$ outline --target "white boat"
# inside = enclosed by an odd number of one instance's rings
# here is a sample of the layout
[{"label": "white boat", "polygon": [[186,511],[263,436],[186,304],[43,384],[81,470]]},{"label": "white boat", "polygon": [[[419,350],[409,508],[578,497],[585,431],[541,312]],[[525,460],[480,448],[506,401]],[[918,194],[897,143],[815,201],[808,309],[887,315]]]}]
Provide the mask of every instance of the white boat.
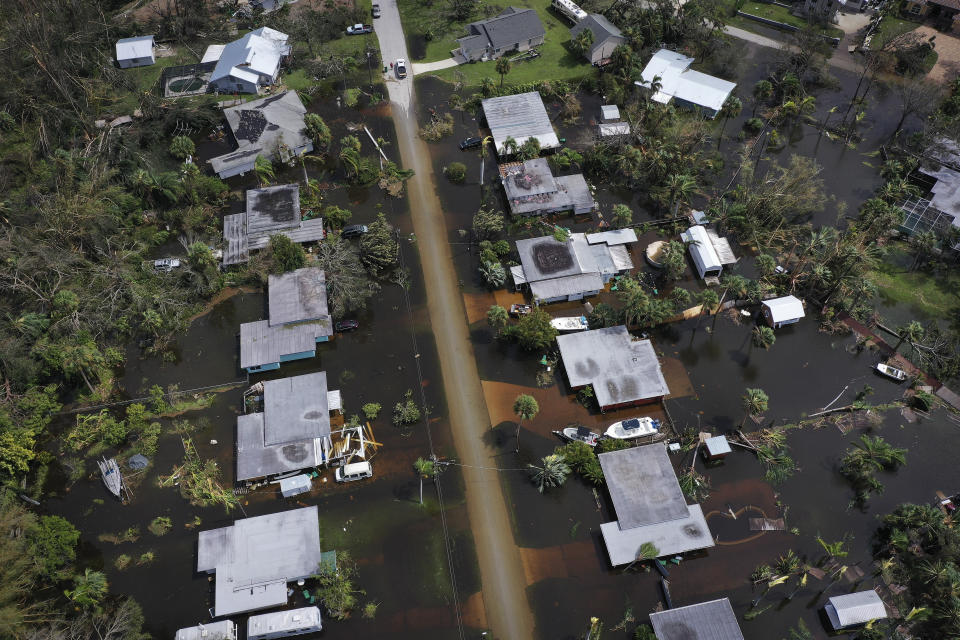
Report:
[{"label": "white boat", "polygon": [[605,435],[615,439],[631,439],[649,435],[656,433],[660,426],[660,421],[647,417],[629,419],[617,422],[613,424],[606,430]]},{"label": "white boat", "polygon": [[885,376],[898,381],[904,381],[907,377],[907,373],[901,370],[879,362],[875,367],[876,371]]},{"label": "white boat", "polygon": [[561,332],[583,331],[589,329],[587,319],[585,316],[577,316],[575,317],[563,317],[553,318],[551,321],[551,326]]},{"label": "white boat", "polygon": [[108,490],[114,495],[122,499],[121,493],[123,489],[123,479],[118,465],[114,458],[99,460],[98,465],[101,471],[103,481]]},{"label": "white boat", "polygon": [[553,431],[557,436],[569,441],[582,442],[591,447],[595,447],[603,436],[602,435],[592,431],[586,427],[577,425],[579,426],[569,426],[559,431]]}]

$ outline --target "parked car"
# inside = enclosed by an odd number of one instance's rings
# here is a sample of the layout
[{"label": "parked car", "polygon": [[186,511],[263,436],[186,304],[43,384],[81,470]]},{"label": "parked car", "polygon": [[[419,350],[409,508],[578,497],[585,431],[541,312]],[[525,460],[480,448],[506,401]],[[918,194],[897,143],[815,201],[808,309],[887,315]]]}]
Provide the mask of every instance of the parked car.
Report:
[{"label": "parked car", "polygon": [[512,304],[509,311],[510,315],[520,317],[518,316],[527,315],[532,312],[532,308],[530,305],[522,304]]},{"label": "parked car", "polygon": [[373,26],[365,24],[358,24],[360,23],[347,27],[346,32],[349,35],[355,35],[373,33]]},{"label": "parked car", "polygon": [[371,10],[373,18],[380,18],[381,14],[380,4],[373,4]]},{"label": "parked car", "polygon": [[355,330],[359,328],[359,322],[351,319],[352,320],[342,320],[335,323],[335,332],[347,332]]},{"label": "parked car", "polygon": [[405,59],[396,59],[395,67],[398,78],[405,78],[407,74],[405,63]]},{"label": "parked car", "polygon": [[176,258],[164,258],[162,259],[158,259],[154,261],[154,270],[160,272],[170,272],[181,266],[181,261]]},{"label": "parked car", "polygon": [[358,225],[349,225],[343,228],[341,232],[342,237],[347,238],[352,238],[362,236],[368,232],[368,227],[365,225],[356,224]]},{"label": "parked car", "polygon": [[469,137],[459,143],[459,149],[464,150],[469,149],[475,147],[480,146],[482,142],[482,137]]}]

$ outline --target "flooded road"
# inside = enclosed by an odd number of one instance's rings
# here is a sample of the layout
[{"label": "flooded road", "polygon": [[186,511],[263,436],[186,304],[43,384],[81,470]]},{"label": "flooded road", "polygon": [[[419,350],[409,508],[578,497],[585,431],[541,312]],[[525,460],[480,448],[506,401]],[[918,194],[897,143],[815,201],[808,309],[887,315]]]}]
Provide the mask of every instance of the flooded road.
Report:
[{"label": "flooded road", "polygon": [[[483,443],[490,424],[472,348],[463,304],[454,269],[443,212],[435,188],[429,150],[418,136],[418,124],[413,109],[413,82],[412,78],[399,82],[389,81],[388,86],[403,166],[417,173],[408,183],[410,209],[427,289],[427,305],[441,366],[454,444],[463,467],[467,507],[479,564],[488,624],[496,636],[509,639],[533,638],[533,619],[524,590],[526,585],[519,552],[513,540],[511,523],[499,481],[497,451]],[[377,31],[384,59],[408,58],[395,0],[380,3],[384,16]]]}]

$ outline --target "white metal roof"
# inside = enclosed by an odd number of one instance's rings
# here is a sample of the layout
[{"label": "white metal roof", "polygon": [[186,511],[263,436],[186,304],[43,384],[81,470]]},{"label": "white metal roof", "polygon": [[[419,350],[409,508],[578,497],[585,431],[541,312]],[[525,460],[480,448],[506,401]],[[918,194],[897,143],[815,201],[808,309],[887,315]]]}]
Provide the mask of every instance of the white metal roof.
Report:
[{"label": "white metal roof", "polygon": [[744,637],[738,623],[736,615],[728,598],[715,600],[651,613],[650,620],[658,640],[743,640]]},{"label": "white metal roof", "polygon": [[609,121],[614,121],[620,119],[620,114],[619,109],[617,105],[601,105],[601,116],[604,120]]},{"label": "white metal roof", "polygon": [[214,62],[220,59],[226,46],[222,44],[211,44],[206,49],[201,60],[201,63]]},{"label": "white metal roof", "polygon": [[329,390],[327,393],[327,402],[329,411],[342,411],[343,408],[341,392],[340,390]]},{"label": "white metal roof", "polygon": [[142,36],[122,39],[118,40],[116,44],[116,60],[125,60],[150,57],[153,55],[154,39],[153,35]]},{"label": "white metal roof", "polygon": [[705,228],[699,224],[691,227],[685,232],[681,233],[681,238],[688,245],[688,249],[696,261],[702,265],[703,271],[708,271],[712,269],[722,269],[723,264]]},{"label": "white metal roof", "polygon": [[861,624],[877,619],[883,619],[887,617],[886,609],[879,595],[873,589],[844,595],[832,597],[825,608],[827,615],[836,630],[854,625]]},{"label": "white metal roof", "polygon": [[255,83],[260,76],[273,77],[279,68],[281,58],[289,52],[288,35],[268,27],[261,27],[224,46],[218,61],[211,75],[212,82],[229,76]]},{"label": "white metal roof", "polygon": [[235,624],[229,620],[220,621],[201,624],[191,627],[179,629],[176,633],[175,640],[237,640],[237,629]]},{"label": "white metal roof", "polygon": [[248,628],[247,635],[248,639],[270,636],[276,637],[275,634],[297,635],[293,632],[305,630],[318,630],[321,626],[321,616],[319,608],[315,606],[275,612],[252,616],[248,620]]},{"label": "white metal roof", "polygon": [[700,504],[688,505],[689,513],[688,517],[623,530],[616,521],[601,524],[601,532],[611,565],[618,566],[636,561],[641,545],[648,542],[653,543],[662,557],[716,546],[706,522]]},{"label": "white metal roof", "polygon": [[559,140],[547,113],[539,92],[529,92],[521,94],[497,97],[483,100],[482,105],[498,154],[504,154],[504,142],[511,137],[516,141],[518,147],[531,137],[537,138],[542,149],[552,149],[560,146]]},{"label": "white metal roof", "polygon": [[300,474],[288,478],[284,478],[279,481],[281,492],[284,493],[290,492],[291,490],[302,489],[310,490],[312,482],[311,476],[308,474]]},{"label": "white metal roof", "polygon": [[689,69],[694,59],[666,49],[661,49],[653,55],[641,74],[642,80],[636,82],[637,85],[649,87],[654,78],[659,77],[661,86],[659,91],[652,96],[652,100],[665,104],[669,103],[674,97],[718,112],[735,87],[735,83]]},{"label": "white metal roof", "polygon": [[625,228],[596,233],[591,233],[586,235],[586,239],[589,244],[605,243],[610,246],[628,244],[638,240],[635,230],[631,228]]},{"label": "white metal roof", "polygon": [[775,323],[797,319],[805,317],[805,313],[802,302],[794,296],[791,295],[764,301],[761,304],[770,310],[771,321]]},{"label": "white metal roof", "polygon": [[717,455],[729,453],[732,451],[730,445],[725,436],[719,435],[707,439],[704,443],[710,455]]}]

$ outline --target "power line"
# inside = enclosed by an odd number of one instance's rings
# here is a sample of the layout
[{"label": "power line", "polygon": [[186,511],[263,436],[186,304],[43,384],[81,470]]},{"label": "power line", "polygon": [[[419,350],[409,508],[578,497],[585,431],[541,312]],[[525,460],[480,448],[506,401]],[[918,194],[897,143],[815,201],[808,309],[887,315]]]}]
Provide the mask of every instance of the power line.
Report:
[{"label": "power line", "polygon": [[[96,410],[110,407],[127,405],[143,401],[153,400],[153,396],[147,396],[109,403],[80,407],[59,412],[55,415],[66,415]],[[229,382],[183,390],[179,390],[168,393],[164,393],[164,396],[173,396],[219,388],[224,388],[236,386],[243,384],[248,381],[242,380],[237,380]]]}]

